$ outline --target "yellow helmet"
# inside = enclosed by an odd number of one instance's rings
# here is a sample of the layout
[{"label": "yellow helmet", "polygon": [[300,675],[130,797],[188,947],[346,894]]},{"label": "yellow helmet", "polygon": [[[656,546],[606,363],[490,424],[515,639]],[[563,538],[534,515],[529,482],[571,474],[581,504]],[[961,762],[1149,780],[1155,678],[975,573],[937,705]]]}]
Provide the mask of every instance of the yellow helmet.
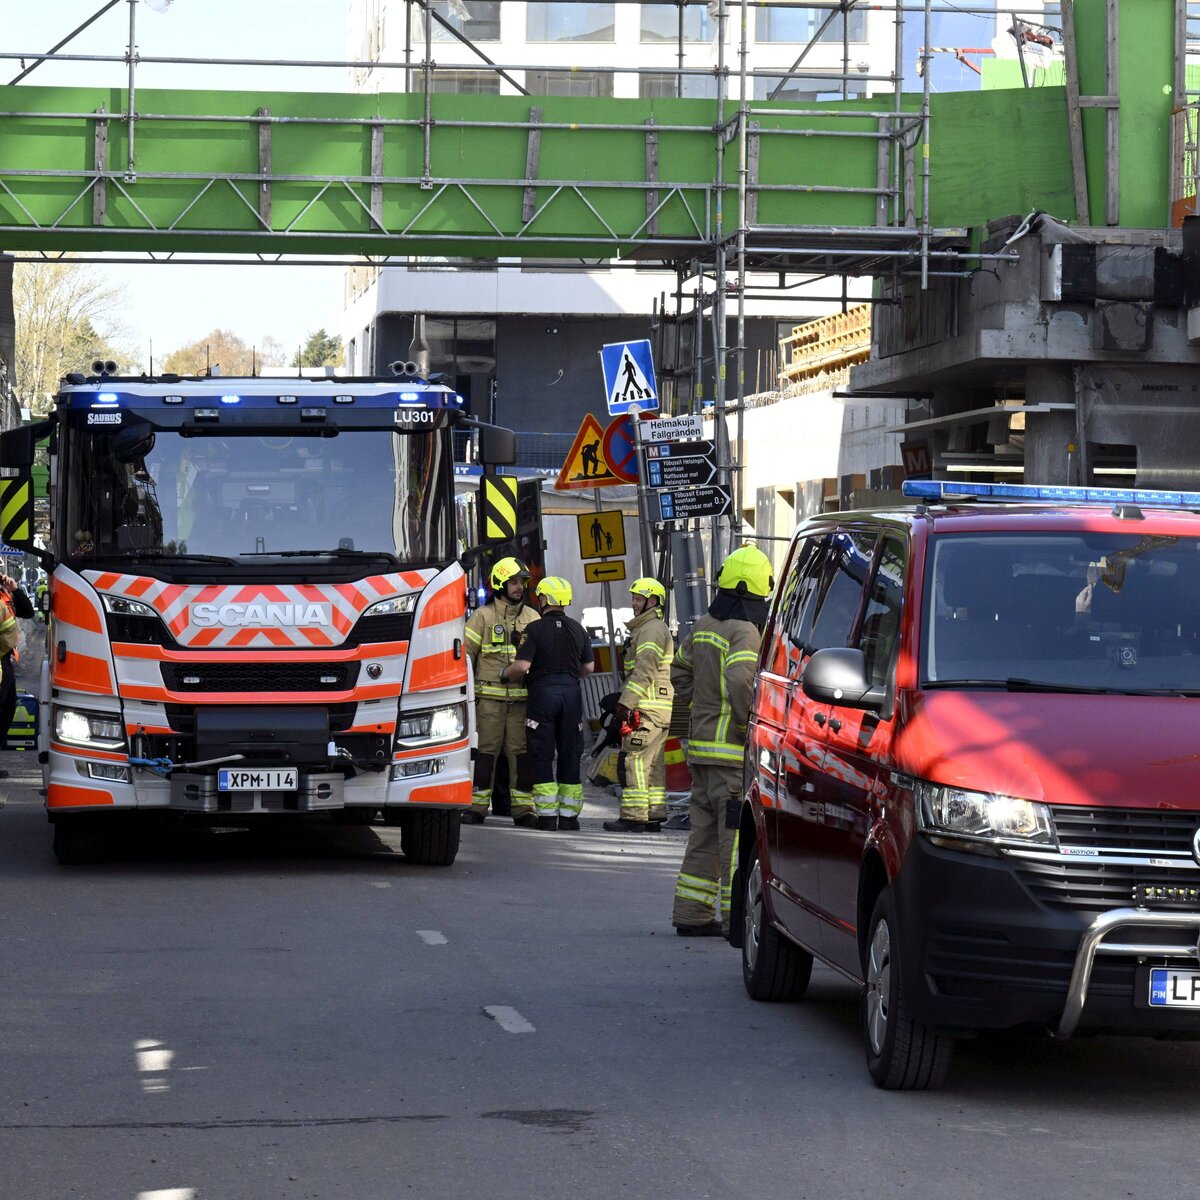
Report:
[{"label": "yellow helmet", "polygon": [[740,594],[749,594],[764,598],[770,595],[774,585],[771,562],[763,552],[748,542],[735,550],[725,560],[718,576],[718,588]]},{"label": "yellow helmet", "polygon": [[572,590],[568,581],[560,577],[547,576],[538,583],[536,590],[536,595],[544,597],[551,605],[566,607],[572,603]]},{"label": "yellow helmet", "polygon": [[663,584],[656,579],[649,577],[637,578],[629,587],[630,593],[652,599],[658,604],[666,604],[666,590]]},{"label": "yellow helmet", "polygon": [[519,560],[514,557],[506,557],[496,562],[491,569],[490,580],[493,590],[500,590],[512,579],[526,579],[530,577],[530,573]]}]

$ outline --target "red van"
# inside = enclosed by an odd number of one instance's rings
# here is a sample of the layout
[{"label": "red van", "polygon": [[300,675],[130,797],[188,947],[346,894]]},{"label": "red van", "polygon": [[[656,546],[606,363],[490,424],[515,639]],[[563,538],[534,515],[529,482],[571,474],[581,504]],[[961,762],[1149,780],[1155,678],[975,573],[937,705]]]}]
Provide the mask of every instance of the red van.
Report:
[{"label": "red van", "polygon": [[794,536],[766,628],[748,739],[730,937],[741,949],[745,987],[758,1000],[799,999],[817,958],[862,985],[862,1016],[869,1073],[882,1088],[929,1088],[943,1081],[955,1038],[982,1029],[1041,1028],[1062,1039],[1076,1033],[1132,1033],[1167,1038],[1200,1037],[1200,494],[929,482],[906,484],[916,507],[830,514],[803,523]]}]

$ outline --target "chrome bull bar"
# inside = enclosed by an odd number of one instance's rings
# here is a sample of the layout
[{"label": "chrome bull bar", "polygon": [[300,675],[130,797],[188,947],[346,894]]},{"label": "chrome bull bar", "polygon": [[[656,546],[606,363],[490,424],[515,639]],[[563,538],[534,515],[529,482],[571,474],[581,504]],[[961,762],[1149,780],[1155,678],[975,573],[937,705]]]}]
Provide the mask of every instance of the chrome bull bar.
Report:
[{"label": "chrome bull bar", "polygon": [[[1095,960],[1098,955],[1141,958],[1166,957],[1186,959],[1200,967],[1200,913],[1184,911],[1153,911],[1137,908],[1112,909],[1095,918],[1082,937],[1076,955],[1065,1006],[1057,1028],[1051,1031],[1056,1038],[1069,1038],[1076,1030],[1085,1005]],[[1119,942],[1105,940],[1111,935],[1129,926],[1152,927],[1167,930],[1188,930],[1192,935],[1191,943]]]}]

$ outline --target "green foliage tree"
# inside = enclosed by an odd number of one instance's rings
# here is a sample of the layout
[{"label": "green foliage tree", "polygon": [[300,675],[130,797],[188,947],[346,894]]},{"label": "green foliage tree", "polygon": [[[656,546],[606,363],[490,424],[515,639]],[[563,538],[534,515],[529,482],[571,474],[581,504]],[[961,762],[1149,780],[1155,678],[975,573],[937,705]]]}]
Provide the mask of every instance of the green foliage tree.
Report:
[{"label": "green foliage tree", "polygon": [[344,352],[340,336],[328,334],[323,327],[309,335],[304,346],[292,359],[291,366],[306,367],[340,366],[344,364]]},{"label": "green foliage tree", "polygon": [[122,373],[134,369],[133,357],[120,343],[125,331],[118,318],[126,299],[121,289],[112,285],[100,271],[90,265],[74,263],[48,264],[18,263],[14,270],[13,293],[16,328],[14,387],[20,403],[38,414],[46,412],[63,374],[74,371],[90,372],[93,360],[114,361]]}]

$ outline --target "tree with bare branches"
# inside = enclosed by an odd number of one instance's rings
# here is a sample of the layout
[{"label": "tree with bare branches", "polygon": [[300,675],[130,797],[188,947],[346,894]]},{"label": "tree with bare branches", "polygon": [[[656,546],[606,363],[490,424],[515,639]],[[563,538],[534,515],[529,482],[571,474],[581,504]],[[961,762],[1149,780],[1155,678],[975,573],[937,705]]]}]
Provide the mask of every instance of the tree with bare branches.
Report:
[{"label": "tree with bare branches", "polygon": [[132,369],[132,356],[119,345],[125,331],[119,320],[125,294],[92,265],[73,263],[50,264],[18,263],[14,269],[13,294],[16,326],[15,389],[22,405],[37,413],[45,413],[63,375],[73,371],[89,371],[94,360],[114,360],[122,371]]}]

